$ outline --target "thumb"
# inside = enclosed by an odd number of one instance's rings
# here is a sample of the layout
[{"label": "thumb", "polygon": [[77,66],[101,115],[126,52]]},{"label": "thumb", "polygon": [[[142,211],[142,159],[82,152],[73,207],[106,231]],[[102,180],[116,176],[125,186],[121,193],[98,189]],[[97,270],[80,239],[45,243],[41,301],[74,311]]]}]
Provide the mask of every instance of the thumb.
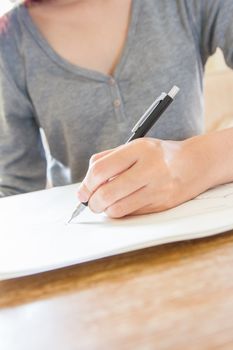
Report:
[{"label": "thumb", "polygon": [[90,166],[95,162],[105,156],[109,154],[115,150],[113,149],[108,149],[110,150],[106,150],[95,154],[91,156],[90,160],[89,161],[89,166]]}]

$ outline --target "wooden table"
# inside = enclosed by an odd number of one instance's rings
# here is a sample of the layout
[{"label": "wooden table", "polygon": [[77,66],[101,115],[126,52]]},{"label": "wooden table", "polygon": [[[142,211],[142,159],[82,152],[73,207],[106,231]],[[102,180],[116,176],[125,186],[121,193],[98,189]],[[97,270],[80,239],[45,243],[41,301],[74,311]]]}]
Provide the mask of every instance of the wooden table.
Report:
[{"label": "wooden table", "polygon": [[160,246],[55,271],[21,279],[0,282],[0,350],[53,350],[98,349],[103,350],[146,349],[196,349],[233,349],[233,231],[215,237]]}]

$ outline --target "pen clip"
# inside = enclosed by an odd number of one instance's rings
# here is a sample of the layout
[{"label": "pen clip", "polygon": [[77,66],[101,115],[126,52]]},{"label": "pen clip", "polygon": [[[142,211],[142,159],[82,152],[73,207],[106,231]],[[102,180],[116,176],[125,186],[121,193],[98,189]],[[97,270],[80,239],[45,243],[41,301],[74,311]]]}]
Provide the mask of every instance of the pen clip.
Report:
[{"label": "pen clip", "polygon": [[146,111],[138,121],[135,125],[132,130],[132,133],[135,133],[138,129],[144,122],[151,113],[158,105],[167,95],[167,94],[163,92],[152,104]]}]

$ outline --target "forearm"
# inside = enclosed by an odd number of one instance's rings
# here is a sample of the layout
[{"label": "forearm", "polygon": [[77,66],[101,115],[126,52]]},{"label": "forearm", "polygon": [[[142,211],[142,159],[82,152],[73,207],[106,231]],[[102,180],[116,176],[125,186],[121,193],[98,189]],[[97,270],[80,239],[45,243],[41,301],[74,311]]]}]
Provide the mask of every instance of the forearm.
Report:
[{"label": "forearm", "polygon": [[186,147],[190,152],[190,156],[193,151],[193,160],[197,165],[197,169],[199,172],[200,180],[206,188],[210,188],[221,184],[228,183],[233,181],[233,128],[223,130],[214,132],[203,135],[197,136],[184,141]]}]

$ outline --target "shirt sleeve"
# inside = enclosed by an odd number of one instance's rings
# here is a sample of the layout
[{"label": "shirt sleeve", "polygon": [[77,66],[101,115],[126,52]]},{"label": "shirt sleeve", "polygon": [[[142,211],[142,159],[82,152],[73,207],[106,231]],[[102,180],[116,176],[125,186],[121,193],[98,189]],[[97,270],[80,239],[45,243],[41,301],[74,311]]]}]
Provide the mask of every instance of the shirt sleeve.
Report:
[{"label": "shirt sleeve", "polygon": [[216,49],[220,48],[224,55],[226,63],[229,67],[233,68],[233,0],[182,0],[185,5],[189,18],[189,23],[192,29],[194,38],[204,66],[209,56],[215,53]]},{"label": "shirt sleeve", "polygon": [[46,182],[46,162],[45,153],[42,144],[39,127],[33,114],[33,108],[28,98],[17,86],[14,81],[0,65],[0,197],[27,192],[33,191],[45,188]]},{"label": "shirt sleeve", "polygon": [[203,56],[205,60],[216,51],[217,47],[221,49],[224,55],[226,63],[229,67],[233,68],[233,0],[206,0],[202,1],[203,5],[203,19],[201,47]]}]

